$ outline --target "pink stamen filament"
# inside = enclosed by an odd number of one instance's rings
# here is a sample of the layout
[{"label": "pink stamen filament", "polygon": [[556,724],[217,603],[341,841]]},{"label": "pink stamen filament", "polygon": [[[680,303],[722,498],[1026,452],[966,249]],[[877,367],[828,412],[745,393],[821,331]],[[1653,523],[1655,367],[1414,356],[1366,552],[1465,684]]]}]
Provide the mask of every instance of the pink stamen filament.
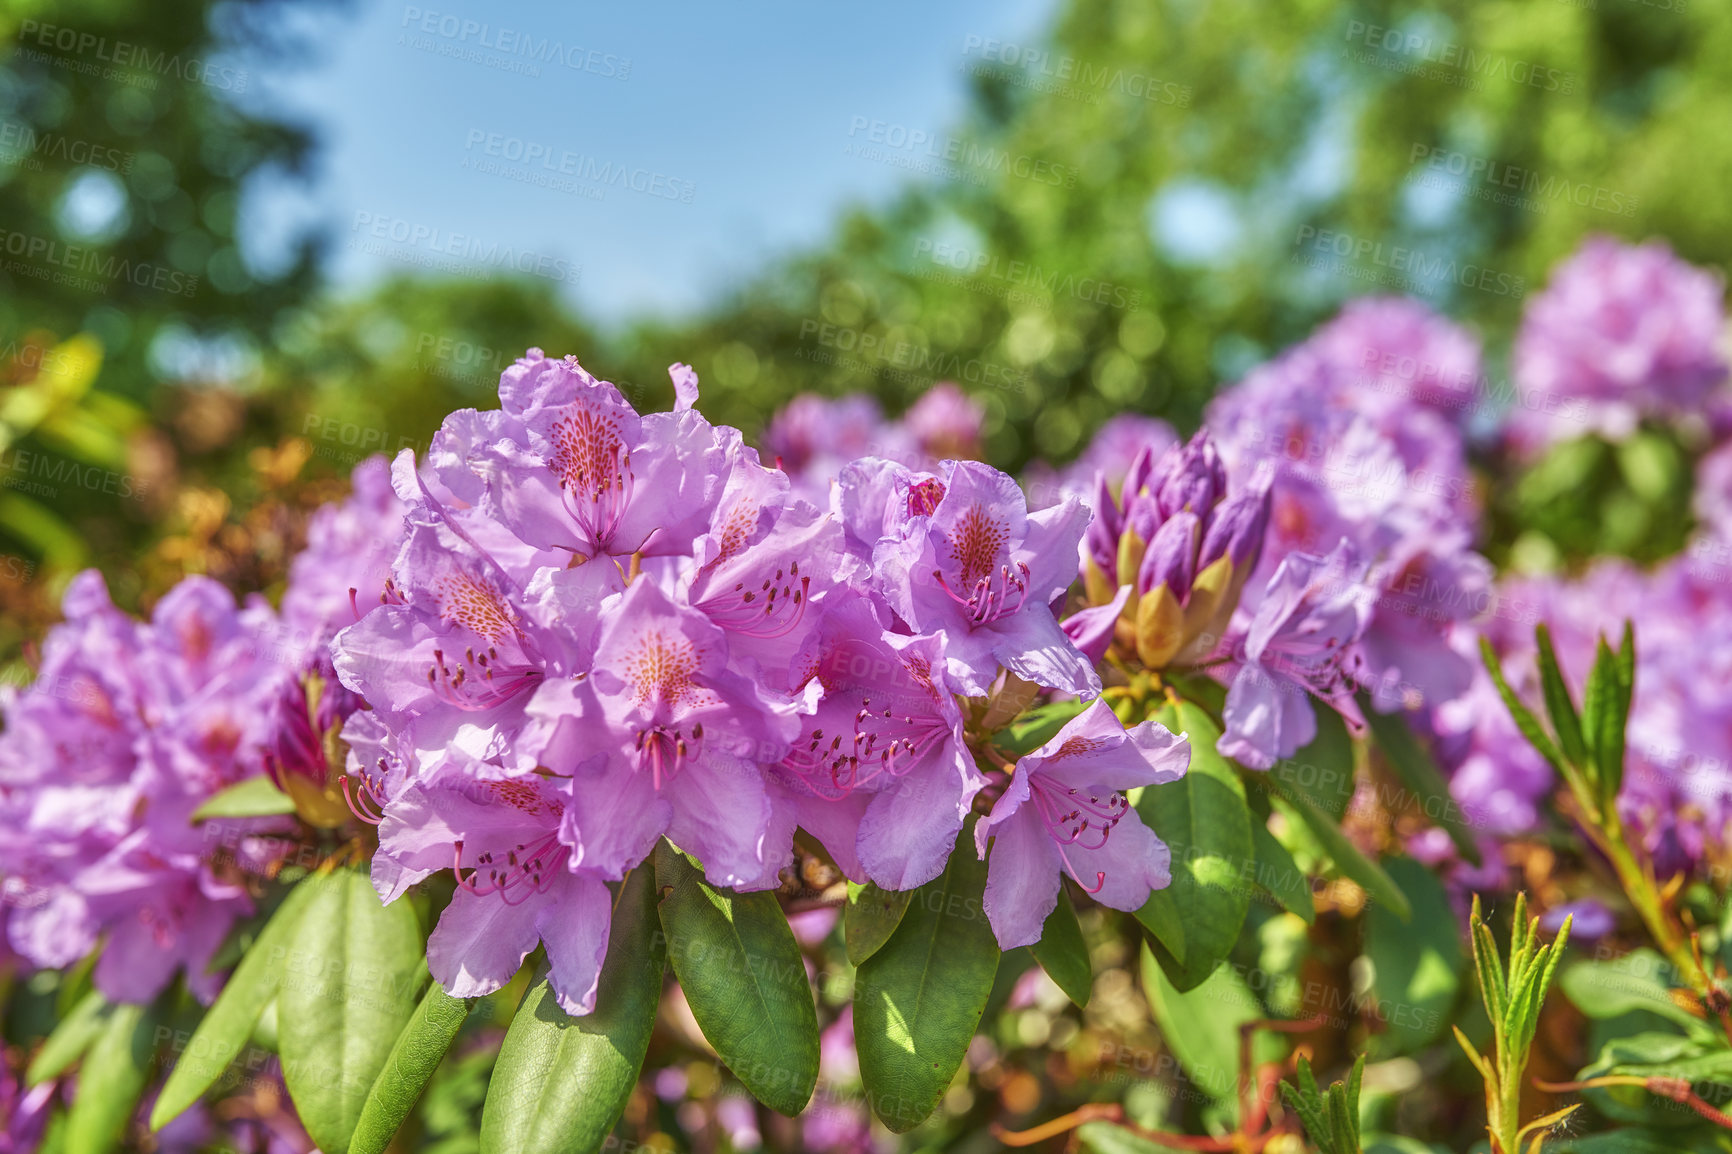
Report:
[{"label": "pink stamen filament", "polygon": [[340,777],[341,787],[346,804],[356,818],[368,824],[377,826],[383,821],[382,806],[371,784],[364,781],[357,785],[352,794],[349,775],[345,774]]},{"label": "pink stamen filament", "polygon": [[939,716],[917,716],[911,713],[897,714],[892,706],[879,710],[872,707],[870,698],[863,698],[861,708],[854,714],[852,735],[835,734],[826,747],[822,728],[812,729],[803,748],[798,745],[782,764],[810,782],[815,775],[826,775],[828,787],[843,796],[877,782],[882,777],[896,778],[908,772],[936,744],[951,733],[950,727]]},{"label": "pink stamen filament", "polygon": [[743,636],[766,639],[784,636],[796,628],[803,619],[809,597],[810,577],[799,575],[799,562],[792,562],[786,570],[779,566],[772,577],[765,577],[757,589],[746,589],[747,581],[738,581],[729,593],[706,598],[698,608],[723,628]]},{"label": "pink stamen filament", "polygon": [[[556,834],[549,834],[531,843],[519,843],[505,854],[505,863],[500,865],[495,851],[482,852],[475,860],[475,867],[466,878],[463,873],[463,841],[455,842],[453,870],[458,886],[477,897],[497,895],[510,906],[519,905],[533,894],[544,893],[569,852],[569,847],[560,843]],[[484,875],[485,881],[476,881]]]},{"label": "pink stamen filament", "polygon": [[[611,474],[589,477],[580,474],[577,478],[561,475],[560,484],[565,507],[588,539],[592,554],[605,550],[617,531],[631,502],[634,485],[634,477],[630,467],[630,451],[623,443],[616,448]],[[579,481],[586,492],[578,493]]]},{"label": "pink stamen filament", "polygon": [[[1129,809],[1128,801],[1119,793],[1111,793],[1104,799],[1094,795],[1083,796],[1077,789],[1058,786],[1043,779],[1038,773],[1030,775],[1030,793],[1042,821],[1052,837],[1064,867],[1086,892],[1097,893],[1104,887],[1106,874],[1097,870],[1095,884],[1091,887],[1086,883],[1067,852],[1067,847],[1077,845],[1086,850],[1098,850],[1105,846],[1113,829]],[[1098,841],[1086,842],[1082,840],[1090,831],[1091,824],[1099,835]]]},{"label": "pink stamen filament", "polygon": [[640,769],[647,769],[651,775],[653,788],[658,791],[684,768],[689,753],[696,754],[691,746],[702,740],[702,724],[694,725],[688,742],[688,736],[679,726],[669,727],[659,724],[638,732],[636,743]]},{"label": "pink stamen filament", "polygon": [[1363,657],[1350,647],[1342,645],[1339,639],[1330,636],[1319,646],[1291,645],[1265,657],[1262,663],[1266,669],[1283,673],[1319,697],[1326,698],[1337,696],[1344,682],[1354,684],[1360,680],[1357,675],[1363,665]]},{"label": "pink stamen filament", "polygon": [[472,647],[465,651],[464,659],[454,669],[448,665],[443,650],[435,649],[435,661],[428,669],[427,678],[430,689],[441,701],[465,711],[479,711],[492,708],[539,684],[544,676],[541,670],[529,665],[507,666],[500,663],[494,646],[478,656]]},{"label": "pink stamen filament", "polygon": [[1017,562],[1014,574],[1009,564],[1001,565],[997,574],[989,573],[976,580],[966,598],[957,593],[938,569],[933,570],[933,576],[946,594],[967,611],[972,625],[982,625],[1019,610],[1026,600],[1031,574],[1027,563]]}]

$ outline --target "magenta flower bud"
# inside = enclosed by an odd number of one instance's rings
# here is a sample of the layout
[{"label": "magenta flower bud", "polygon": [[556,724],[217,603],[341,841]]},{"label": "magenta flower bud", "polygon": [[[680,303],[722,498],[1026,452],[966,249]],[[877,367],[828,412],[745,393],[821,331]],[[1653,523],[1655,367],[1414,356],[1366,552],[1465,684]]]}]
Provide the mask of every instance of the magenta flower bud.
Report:
[{"label": "magenta flower bud", "polygon": [[[1122,503],[1128,508],[1133,497],[1148,488],[1152,491],[1154,486],[1150,483],[1155,471],[1156,453],[1154,445],[1147,445],[1139,452],[1132,461],[1125,475],[1120,493]],[[1161,455],[1162,460],[1172,451],[1166,448]]]},{"label": "magenta flower bud", "polygon": [[1236,573],[1249,572],[1257,564],[1270,515],[1272,470],[1265,465],[1259,468],[1246,488],[1223,501],[1209,520],[1197,566],[1203,569],[1223,556],[1229,557]]},{"label": "magenta flower bud", "polygon": [[345,720],[361,706],[361,698],[337,681],[328,658],[306,674],[286,680],[272,705],[273,723],[260,755],[264,768],[275,785],[293,799],[301,816],[320,828],[336,828],[349,818],[350,810],[337,793],[337,776],[344,767],[333,763],[327,737],[341,730]]},{"label": "magenta flower bud", "polygon": [[1161,525],[1145,552],[1137,579],[1138,595],[1146,595],[1164,584],[1181,604],[1188,596],[1196,570],[1198,544],[1202,533],[1201,519],[1193,512],[1179,512]]},{"label": "magenta flower bud", "polygon": [[1124,518],[1112,495],[1104,474],[1097,472],[1094,481],[1094,492],[1090,504],[1095,514],[1084,534],[1089,556],[1103,574],[1113,574],[1117,562],[1118,539],[1123,529]]},{"label": "magenta flower bud", "polygon": [[1134,532],[1140,541],[1146,543],[1151,542],[1166,519],[1155,496],[1146,491],[1125,497],[1121,532]]},{"label": "magenta flower bud", "polygon": [[1200,430],[1178,453],[1169,452],[1149,482],[1149,488],[1155,493],[1161,513],[1167,517],[1185,510],[1206,516],[1227,489],[1225,469],[1217,449],[1206,431]]}]

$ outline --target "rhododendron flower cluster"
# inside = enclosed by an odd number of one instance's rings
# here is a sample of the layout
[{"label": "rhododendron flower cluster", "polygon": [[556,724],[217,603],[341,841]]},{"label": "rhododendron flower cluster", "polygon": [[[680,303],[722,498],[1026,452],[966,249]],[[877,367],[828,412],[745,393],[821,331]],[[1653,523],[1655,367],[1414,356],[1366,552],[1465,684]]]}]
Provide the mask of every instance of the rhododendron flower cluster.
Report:
[{"label": "rhododendron flower cluster", "polygon": [[32,965],[64,967],[105,943],[94,978],[110,1000],[148,1002],[182,970],[190,988],[208,998],[221,984],[206,966],[237,920],[253,912],[244,877],[268,872],[282,820],[221,818],[195,823],[194,811],[226,788],[267,773],[291,794],[304,818],[335,825],[340,796],[328,761],[329,741],[361,703],[336,682],[327,647],[338,626],[357,617],[348,592],[394,545],[402,515],[377,459],[355,470],[355,496],[314,516],[307,551],[296,559],[280,616],[256,595],[240,605],[222,585],[203,577],[186,578],[158,602],[148,621],[137,621],[114,607],[100,573],[76,576],[63,599],[66,623],[49,632],[36,681],[4,702],[5,728],[0,737],[0,864],[10,944]]},{"label": "rhododendron flower cluster", "polygon": [[1412,301],[1372,299],[1355,303],[1313,336],[1226,390],[1210,406],[1207,425],[1217,435],[1231,477],[1246,478],[1274,466],[1269,538],[1241,611],[1253,613],[1262,590],[1271,589],[1274,570],[1295,552],[1336,558],[1337,581],[1354,581],[1366,589],[1370,611],[1357,641],[1355,681],[1381,711],[1434,707],[1465,693],[1472,680],[1471,627],[1491,598],[1491,565],[1475,551],[1478,490],[1466,466],[1463,422],[1481,385],[1476,343],[1461,330]]},{"label": "rhododendron flower cluster", "polygon": [[[986,777],[969,752],[966,699],[986,697],[1006,678],[1091,697],[1101,681],[1056,618],[1091,513],[1074,497],[1032,514],[1014,480],[976,461],[864,458],[845,464],[822,499],[696,411],[696,374],[674,365],[675,412],[641,414],[576,363],[531,353],[502,376],[499,411],[453,413],[419,464],[404,454],[393,471],[407,529],[390,577],[368,595],[376,604],[335,639],[336,672],[370,707],[346,726],[360,811],[380,826],[373,879],[387,902],[438,870],[455,870],[459,889],[428,943],[433,974],[454,994],[472,996],[502,987],[538,943],[545,946],[562,1006],[574,1014],[592,1010],[608,934],[609,890],[666,836],[702,863],[710,882],[744,891],[778,886],[797,825],[816,837],[850,878],[905,890],[937,877]],[[940,429],[921,444],[952,446],[975,419],[949,399],[909,427]],[[1139,905],[1163,875],[1138,865],[1114,882],[1117,904]],[[1080,870],[1078,881],[1098,891],[1097,871]],[[1098,804],[1125,807],[1109,789]],[[1097,818],[1090,839],[1112,832]],[[827,458],[808,446],[802,463]]]},{"label": "rhododendron flower cluster", "polygon": [[1510,413],[1504,434],[1516,451],[1530,454],[1554,442],[1597,433],[1611,440],[1625,439],[1643,419],[1669,420],[1706,415],[1712,394],[1727,378],[1728,366],[1723,340],[1722,277],[1679,260],[1663,243],[1629,246],[1607,237],[1593,237],[1555,271],[1548,285],[1526,308],[1514,351],[1514,379],[1528,397]]},{"label": "rhododendron flower cluster", "polygon": [[[995,985],[1000,951],[1027,945],[1061,997],[1086,1002],[1099,940],[1123,927],[1139,942],[1150,1001],[1170,1011],[1248,943],[1253,888],[1309,923],[1318,906],[1302,877],[1321,854],[1339,872],[1379,906],[1362,924],[1367,958],[1397,911],[1509,885],[1505,843],[1574,822],[1618,875],[1627,904],[1549,886],[1547,925],[1578,912],[1585,935],[1620,941],[1636,917],[1686,979],[1705,962],[1670,924],[1681,875],[1721,865],[1732,800],[1732,452],[1719,281],[1654,247],[1593,240],[1530,306],[1514,355],[1520,389],[1573,397],[1581,429],[1612,438],[1690,416],[1697,522],[1687,551],[1646,569],[1607,557],[1540,574],[1523,548],[1500,580],[1482,552],[1480,467],[1501,468],[1569,433],[1486,384],[1476,338],[1413,300],[1365,299],[1219,394],[1188,441],[1154,417],[1118,414],[1069,467],[1031,466],[1026,487],[981,460],[986,409],[949,384],[890,421],[870,398],[799,398],[769,421],[764,454],[701,412],[696,371],[672,365],[673,410],[643,413],[576,361],[531,350],[501,374],[497,408],[449,413],[425,451],[361,464],[349,499],[315,513],[277,609],[196,575],[179,582],[140,619],[116,607],[99,572],[73,577],[28,688],[0,690],[0,967],[67,968],[86,958],[101,998],[156,1015],[217,994],[237,944],[275,939],[316,955],[339,998],[415,1025],[417,1048],[471,1008],[422,991],[427,975],[455,999],[495,994],[543,959],[511,1030],[564,1029],[618,989],[622,1014],[592,1018],[583,1043],[645,1052],[658,1009],[707,1041],[759,1102],[793,1115],[823,1077],[865,1094],[803,1115],[799,1133],[813,1149],[872,1146],[871,1115],[907,1129],[947,1097]],[[261,1016],[310,990],[241,964],[208,1017],[235,1047],[275,1032],[301,1123],[237,1122],[248,1144],[343,1149],[352,1110],[307,1109],[293,1030]],[[736,999],[705,951],[740,945],[789,1084],[765,1085],[737,1030]],[[71,1081],[20,1082],[0,1054],[0,1141],[31,1149]],[[157,1086],[152,1125],[211,1130],[191,1062]],[[846,951],[855,1003],[836,1016],[798,980],[823,952]],[[748,1099],[723,1096],[709,1120],[739,1146],[765,1140]],[[389,983],[330,964],[332,920],[352,954],[395,959]],[[955,939],[940,1011],[911,1025],[934,956]],[[499,1053],[510,1082],[547,1049],[544,1038]],[[689,1116],[686,1072],[669,1067],[654,1091]],[[1381,865],[1365,842],[1397,846],[1446,877],[1455,893],[1391,854]],[[404,1061],[368,1092],[415,1100]],[[1078,920],[1066,891],[1137,919]],[[924,1102],[886,1102],[885,1085],[924,1080]],[[1568,855],[1553,838],[1522,865],[1543,872]],[[1532,626],[1544,619],[1563,672],[1553,676]],[[627,1105],[587,1105],[607,1135]],[[1628,619],[1632,649],[1599,644]]]},{"label": "rhododendron flower cluster", "polygon": [[280,675],[267,644],[275,629],[270,608],[258,599],[239,607],[227,589],[205,578],[188,578],[157,603],[149,621],[138,622],[113,606],[100,574],[86,571],[73,581],[63,601],[67,621],[47,636],[37,680],[5,703],[5,733],[0,738],[0,875],[4,875],[9,942],[28,962],[41,967],[67,966],[106,942],[93,977],[110,1000],[148,1002],[183,969],[188,985],[208,998],[221,982],[205,968],[236,920],[254,908],[238,873],[248,867],[246,834],[269,829],[268,819],[193,824],[193,811],[220,790],[260,771],[259,753],[271,739],[268,705]]}]

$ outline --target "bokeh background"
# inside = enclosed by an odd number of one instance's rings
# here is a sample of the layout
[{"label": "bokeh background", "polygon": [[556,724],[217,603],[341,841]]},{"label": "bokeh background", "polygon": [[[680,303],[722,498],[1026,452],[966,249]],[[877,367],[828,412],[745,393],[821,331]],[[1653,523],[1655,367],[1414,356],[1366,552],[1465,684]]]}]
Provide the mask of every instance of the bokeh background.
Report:
[{"label": "bokeh background", "polygon": [[[1488,345],[1492,393],[1524,298],[1587,233],[1666,238],[1686,260],[1724,269],[1732,248],[1732,72],[1732,8],[1699,0],[1463,0],[1441,4],[1155,0],[607,6],[356,3],[285,0],[11,0],[0,15],[0,568],[10,655],[76,567],[101,565],[124,603],[147,601],[185,571],[271,588],[304,510],[369,452],[421,445],[449,409],[489,403],[499,369],[529,344],[574,353],[652,408],[666,402],[670,361],[696,365],[711,415],[753,433],[794,393],[869,391],[894,415],[937,379],[956,379],[987,406],[987,456],[1004,467],[1070,457],[1112,412],[1152,412],[1188,429],[1215,388],[1302,336],[1351,296],[1404,291],[1477,328]],[[1658,445],[1633,491],[1614,460],[1573,459],[1521,501],[1494,493],[1491,514],[1524,522],[1488,535],[1553,558],[1600,547],[1653,556],[1678,547],[1686,447]]]},{"label": "bokeh background", "polygon": [[[276,596],[312,508],[345,492],[350,468],[370,454],[422,447],[449,410],[492,404],[499,371],[530,345],[577,356],[646,411],[670,406],[669,363],[689,361],[702,376],[705,415],[756,435],[794,395],[868,393],[896,415],[940,380],[954,380],[986,409],[984,456],[1006,470],[1071,459],[1114,413],[1152,413],[1190,432],[1209,398],[1364,294],[1408,294],[1475,330],[1486,346],[1483,433],[1514,403],[1507,353],[1526,300],[1588,235],[1665,239],[1685,261],[1726,273],[1732,252],[1732,5],[1716,0],[1465,0],[1428,4],[1329,0],[995,0],[596,4],[294,0],[0,0],[0,683],[21,684],[69,576],[97,565],[122,606],[140,611],[190,572]],[[1509,469],[1488,437],[1474,459],[1488,484],[1484,548],[1505,572],[1569,570],[1605,552],[1650,560],[1678,553],[1690,529],[1690,475],[1703,443],[1686,426],[1609,443],[1590,437]],[[978,1085],[945,1102],[944,1144],[992,1149],[975,1116],[1023,1113],[1117,1076],[1132,1099],[1165,1093],[1135,1062],[1103,1061],[1097,1038],[1124,1038],[1145,1059],[1159,1044],[1128,953],[1109,942],[1086,1017],[1033,978],[1003,982],[988,1017],[997,1049],[971,1057]],[[693,1149],[798,1148],[817,1139],[745,1106],[677,1021],[663,1031],[628,1128]],[[449,1063],[419,1125],[423,1148],[466,1152],[492,1055],[484,1046]],[[1458,1070],[1425,1125],[1469,1143],[1477,1130]],[[882,1147],[851,1105],[837,1111],[837,1149]],[[1442,1065],[1373,1087],[1390,1115]],[[1261,960],[1298,953],[1270,916],[1253,931]],[[826,1035],[826,1060],[848,1065],[849,1038]],[[1325,977],[1350,987],[1349,951]]]}]

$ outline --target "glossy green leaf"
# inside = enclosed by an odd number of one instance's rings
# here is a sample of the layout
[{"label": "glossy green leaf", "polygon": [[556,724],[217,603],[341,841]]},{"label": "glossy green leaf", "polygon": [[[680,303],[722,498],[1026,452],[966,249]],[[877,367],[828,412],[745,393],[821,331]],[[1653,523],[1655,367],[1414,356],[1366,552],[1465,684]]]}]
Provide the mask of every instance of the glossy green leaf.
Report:
[{"label": "glossy green leaf", "polygon": [[664,894],[659,910],[670,960],[697,1023],[722,1060],[760,1102],[786,1115],[798,1114],[808,1102],[818,1079],[819,1042],[814,996],[797,943],[778,902],[770,892],[737,893],[710,885],[692,861],[663,841],[655,853],[656,882]]},{"label": "glossy green leaf", "polygon": [[149,1076],[154,1045],[155,1020],[146,1007],[120,1003],[105,1017],[102,1029],[83,1056],[77,1076],[76,1095],[67,1117],[65,1154],[102,1154],[119,1148],[126,1127],[144,1091]]},{"label": "glossy green leaf", "polygon": [[60,1075],[81,1057],[105,1028],[115,1008],[97,992],[91,989],[79,1002],[70,1013],[58,1023],[28,1066],[26,1074],[26,1084],[31,1087]]},{"label": "glossy green leaf", "polygon": [[1079,1148],[1089,1154],[1170,1154],[1172,1147],[1160,1145],[1142,1137],[1120,1125],[1105,1121],[1090,1121],[1079,1127],[1076,1132]]},{"label": "glossy green leaf", "polygon": [[512,1020],[487,1089],[480,1136],[482,1154],[588,1154],[604,1147],[637,1084],[660,1002],[666,965],[665,939],[659,918],[655,870],[646,863],[633,870],[623,882],[612,916],[608,951],[599,980],[594,1012],[573,1018],[559,1007],[545,973],[533,983]]},{"label": "glossy green leaf", "polygon": [[315,1143],[327,1154],[345,1154],[366,1100],[398,1037],[414,1013],[428,976],[420,925],[407,899],[383,906],[364,872],[342,868],[322,880],[304,910],[292,939],[287,943],[278,996],[280,1050],[285,1081],[300,1119]]},{"label": "glossy green leaf", "polygon": [[1377,1007],[1385,1023],[1380,1043],[1388,1055],[1409,1054],[1442,1036],[1448,1028],[1451,1010],[1461,990],[1466,964],[1456,917],[1442,882],[1435,873],[1408,857],[1387,860],[1384,867],[1409,900],[1414,916],[1407,923],[1395,917],[1388,908],[1374,903],[1367,912],[1363,953],[1372,962]]},{"label": "glossy green leaf", "polygon": [[475,999],[460,999],[449,996],[437,982],[431,982],[412,1018],[398,1038],[361,1111],[350,1145],[350,1154],[382,1154],[414,1106],[466,1020]]},{"label": "glossy green leaf", "polygon": [[858,968],[854,1001],[854,1025],[862,1078],[870,1106],[892,1131],[902,1133],[929,1117],[960,1066],[991,993],[1001,951],[982,907],[987,865],[976,858],[970,826],[963,831],[944,874],[917,890],[899,927],[886,944]]},{"label": "glossy green leaf", "polygon": [[1383,869],[1358,850],[1330,817],[1322,812],[1308,798],[1282,792],[1276,782],[1254,776],[1253,781],[1275,792],[1291,817],[1304,823],[1321,844],[1338,870],[1361,886],[1373,901],[1385,904],[1403,922],[1412,918],[1411,909],[1404,894]]},{"label": "glossy green leaf", "polygon": [[[1164,1040],[1193,1084],[1228,1108],[1228,1117],[1235,1117],[1240,1074],[1240,1027],[1268,1016],[1257,997],[1233,967],[1218,967],[1197,987],[1187,991],[1176,989],[1151,949],[1145,946],[1141,958],[1142,985]],[[1253,1039],[1253,1062],[1278,1060],[1285,1046],[1275,1035],[1259,1033]]]},{"label": "glossy green leaf", "polygon": [[887,941],[901,921],[913,892],[884,890],[869,881],[863,885],[849,882],[847,890],[844,931],[846,953],[851,964],[859,966]]},{"label": "glossy green leaf", "polygon": [[1691,1154],[1696,1150],[1706,1151],[1716,1149],[1710,1145],[1684,1144],[1676,1133],[1632,1128],[1576,1137],[1567,1136],[1547,1141],[1543,1148],[1546,1154]]},{"label": "glossy green leaf", "polygon": [[1167,890],[1184,923],[1185,953],[1181,956],[1162,940],[1156,954],[1176,987],[1189,990],[1202,983],[1236,943],[1249,908],[1255,862],[1251,816],[1240,776],[1215,749],[1221,730],[1199,706],[1183,701],[1176,709],[1168,706],[1156,716],[1169,730],[1186,733],[1192,750],[1189,769],[1181,780],[1143,788],[1135,806],[1142,819],[1168,846],[1172,881]]},{"label": "glossy green leaf", "polygon": [[267,776],[250,777],[216,793],[196,809],[192,815],[192,821],[198,822],[214,818],[241,818],[288,815],[295,812],[295,805],[289,795],[278,789]]},{"label": "glossy green leaf", "polygon": [[[1402,1136],[1386,1134],[1365,1135],[1363,1149],[1365,1154],[1456,1154],[1447,1147],[1435,1144],[1430,1144],[1414,1139]],[[1552,1154],[1553,1148],[1549,1143],[1545,1148],[1548,1154]]]},{"label": "glossy green leaf", "polygon": [[1136,913],[1135,917],[1163,948],[1174,957],[1183,957],[1187,949],[1187,942],[1183,920],[1170,888],[1153,891],[1148,900]]},{"label": "glossy green leaf", "polygon": [[1578,961],[1562,969],[1558,983],[1563,992],[1585,1016],[1597,1019],[1610,1019],[1635,1011],[1644,1011],[1658,1015],[1682,1027],[1695,1038],[1711,1040],[1719,1036],[1719,1030],[1692,1014],[1670,996],[1668,978],[1673,972],[1672,967],[1654,950],[1642,948],[1608,961]]},{"label": "glossy green leaf", "polygon": [[1087,703],[1079,699],[1048,703],[1026,712],[999,734],[998,744],[1008,751],[1018,756],[1039,748],[1059,732],[1067,722],[1081,712]]},{"label": "glossy green leaf", "polygon": [[1380,714],[1372,705],[1369,694],[1361,693],[1359,697],[1362,712],[1378,746],[1392,770],[1414,797],[1418,810],[1426,820],[1446,831],[1459,854],[1474,865],[1483,864],[1479,848],[1460,807],[1451,794],[1447,782],[1429,752],[1420,744],[1403,714]]},{"label": "glossy green leaf", "polygon": [[152,1111],[149,1125],[157,1130],[189,1107],[215,1084],[245,1047],[263,1011],[277,995],[284,969],[304,912],[330,880],[314,876],[293,887],[236,966],[222,990],[182,1050],[173,1056],[173,1066]]},{"label": "glossy green leaf", "polygon": [[1566,759],[1577,765],[1585,764],[1588,752],[1581,720],[1558,662],[1549,629],[1541,622],[1535,632],[1543,696],[1561,752]]},{"label": "glossy green leaf", "polygon": [[1092,991],[1093,971],[1088,948],[1070,898],[1061,888],[1055,908],[1044,924],[1041,939],[1031,947],[1031,951],[1044,970],[1076,1006],[1086,1006]]},{"label": "glossy green leaf", "polygon": [[1314,708],[1318,733],[1311,743],[1297,751],[1291,758],[1278,761],[1266,774],[1296,793],[1308,797],[1323,811],[1338,821],[1345,815],[1356,790],[1354,745],[1344,721],[1333,709]]},{"label": "glossy green leaf", "polygon": [[1287,849],[1268,829],[1266,823],[1253,818],[1251,825],[1254,850],[1257,862],[1256,883],[1285,909],[1299,916],[1308,924],[1313,924],[1316,916],[1314,895],[1307,875],[1300,869]]},{"label": "glossy green leaf", "polygon": [[1501,662],[1488,639],[1481,637],[1480,644],[1482,659],[1506,707],[1520,732],[1543,757],[1567,777],[1570,771],[1558,748],[1533,714],[1509,685],[1504,675]]},{"label": "glossy green leaf", "polygon": [[1587,692],[1593,703],[1592,711],[1584,709],[1584,726],[1590,726],[1590,739],[1602,805],[1614,802],[1621,788],[1625,755],[1625,734],[1633,687],[1635,653],[1632,627],[1627,623],[1619,651],[1613,652],[1602,636],[1597,645],[1596,661]]},{"label": "glossy green leaf", "polygon": [[[1583,695],[1582,722],[1590,756],[1585,766],[1589,780],[1593,782],[1597,796],[1603,799],[1614,795],[1607,790],[1606,768],[1615,751],[1621,769],[1623,719],[1617,715],[1618,688],[1614,654],[1601,636],[1596,643],[1595,659],[1588,676]],[[1617,740],[1615,747],[1611,744],[1615,736]]]}]

